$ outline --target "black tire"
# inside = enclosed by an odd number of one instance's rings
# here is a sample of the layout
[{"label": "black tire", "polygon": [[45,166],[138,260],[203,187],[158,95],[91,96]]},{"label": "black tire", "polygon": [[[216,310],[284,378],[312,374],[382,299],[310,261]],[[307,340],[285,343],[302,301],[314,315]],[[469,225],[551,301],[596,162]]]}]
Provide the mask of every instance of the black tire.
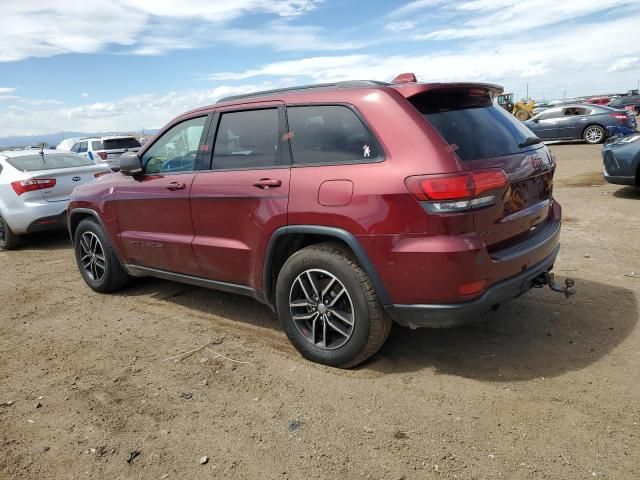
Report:
[{"label": "black tire", "polygon": [[[392,320],[386,315],[369,278],[360,266],[352,252],[339,244],[323,243],[307,247],[295,253],[287,260],[279,274],[276,286],[276,306],[278,314],[288,338],[303,357],[318,363],[335,367],[348,368],[358,365],[376,353],[386,341],[391,330]],[[318,272],[320,283],[324,272],[330,276],[325,278],[325,287],[329,282],[329,278],[333,277],[337,282],[337,289],[344,288],[352,313],[352,327],[346,327],[351,333],[345,343],[332,349],[323,348],[310,340],[301,332],[306,330],[294,321],[290,301],[299,277],[309,271]],[[322,298],[313,311],[320,311]],[[330,311],[326,318],[333,318],[333,322],[338,323]],[[334,291],[329,291],[326,297],[337,296]],[[340,334],[334,336],[340,339]],[[307,334],[314,335],[307,330]]]},{"label": "black tire", "polygon": [[[91,219],[85,219],[80,222],[74,235],[74,246],[76,261],[80,272],[86,284],[96,292],[105,293],[116,291],[124,287],[129,283],[130,279],[129,275],[125,272],[119,260],[113,250],[109,240],[106,234],[100,225],[95,221]],[[99,240],[99,245],[103,253],[102,257],[104,258],[102,274],[93,275],[91,268],[85,268],[86,261],[83,262],[83,255],[88,253],[82,243],[87,238]]]},{"label": "black tire", "polygon": [[21,241],[21,237],[13,232],[4,218],[0,215],[0,249],[5,250],[11,250],[16,248],[20,245]]},{"label": "black tire", "polygon": [[637,107],[634,107],[633,111],[635,116],[640,116],[640,106],[635,106]]},{"label": "black tire", "polygon": [[606,136],[604,128],[599,125],[594,124],[586,127],[583,132],[583,138],[586,143],[591,144],[599,144],[605,142]]}]

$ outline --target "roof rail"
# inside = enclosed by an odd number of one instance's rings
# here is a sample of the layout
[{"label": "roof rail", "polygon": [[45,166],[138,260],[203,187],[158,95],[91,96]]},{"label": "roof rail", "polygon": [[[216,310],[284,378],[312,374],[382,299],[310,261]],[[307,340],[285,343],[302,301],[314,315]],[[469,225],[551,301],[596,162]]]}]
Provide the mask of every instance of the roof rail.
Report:
[{"label": "roof rail", "polygon": [[293,93],[303,91],[321,89],[357,88],[381,86],[385,86],[390,85],[385,82],[369,80],[357,80],[355,81],[344,81],[332,83],[317,84],[291,87],[261,91],[238,95],[228,96],[220,99],[215,103],[220,103],[237,100],[264,96],[285,93]]}]

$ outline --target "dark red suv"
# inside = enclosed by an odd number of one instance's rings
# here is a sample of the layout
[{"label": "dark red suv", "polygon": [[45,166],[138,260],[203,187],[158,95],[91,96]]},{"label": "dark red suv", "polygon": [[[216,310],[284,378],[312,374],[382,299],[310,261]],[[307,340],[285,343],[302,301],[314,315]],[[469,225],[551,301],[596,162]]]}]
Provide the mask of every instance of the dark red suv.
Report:
[{"label": "dark red suv", "polygon": [[411,75],[403,75],[394,83],[359,81],[277,90],[227,98],[176,118],[138,152],[121,156],[121,171],[75,189],[69,209],[69,224],[80,272],[88,285],[98,292],[111,292],[124,286],[130,277],[151,276],[248,295],[275,309],[291,342],[307,359],[334,366],[351,367],[367,359],[383,345],[394,321],[408,327],[449,327],[476,321],[506,301],[545,283],[558,253],[561,209],[552,196],[554,157],[533,133],[492,101],[503,90],[497,85],[473,83],[432,84],[417,83]]}]

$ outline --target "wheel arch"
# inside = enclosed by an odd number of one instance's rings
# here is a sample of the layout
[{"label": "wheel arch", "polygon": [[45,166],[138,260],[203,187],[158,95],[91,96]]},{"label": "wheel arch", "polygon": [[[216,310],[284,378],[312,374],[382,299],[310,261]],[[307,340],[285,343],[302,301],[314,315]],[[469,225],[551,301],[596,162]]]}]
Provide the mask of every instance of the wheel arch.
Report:
[{"label": "wheel arch", "polygon": [[362,246],[355,236],[345,230],[334,227],[309,225],[292,225],[277,229],[272,235],[267,246],[264,260],[263,277],[263,289],[265,300],[270,304],[274,305],[273,298],[275,290],[275,283],[282,267],[288,258],[294,253],[307,246],[325,242],[337,242],[349,249],[356,257],[360,265],[371,281],[378,297],[384,306],[392,303],[384,285],[373,264]]},{"label": "wheel arch", "polygon": [[68,227],[71,239],[72,243],[73,242],[76,230],[81,221],[87,218],[91,218],[97,221],[106,233],[106,230],[105,226],[96,211],[88,208],[74,208],[69,214]]}]

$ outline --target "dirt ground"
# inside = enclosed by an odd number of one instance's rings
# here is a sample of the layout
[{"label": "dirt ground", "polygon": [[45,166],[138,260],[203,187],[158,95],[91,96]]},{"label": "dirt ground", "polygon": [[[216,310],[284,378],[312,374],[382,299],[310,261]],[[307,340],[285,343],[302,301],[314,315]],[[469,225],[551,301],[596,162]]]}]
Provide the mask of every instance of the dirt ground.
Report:
[{"label": "dirt ground", "polygon": [[[184,479],[420,479],[443,478],[474,479],[640,479],[640,331],[636,327],[640,294],[640,191],[603,184],[599,146],[569,144],[551,146],[559,161],[554,194],[564,207],[565,220],[556,277],[575,277],[578,295],[569,301],[547,290],[534,290],[495,313],[484,323],[466,329],[413,331],[395,326],[389,342],[377,356],[356,370],[342,371],[305,362],[288,342],[272,312],[248,298],[152,279],[144,279],[117,295],[99,295],[87,289],[79,275],[65,234],[36,235],[20,251],[0,252],[0,404],[0,478],[61,479],[81,478]],[[221,342],[178,363],[164,359],[211,341]],[[133,450],[141,453],[130,462],[126,461]]]}]

